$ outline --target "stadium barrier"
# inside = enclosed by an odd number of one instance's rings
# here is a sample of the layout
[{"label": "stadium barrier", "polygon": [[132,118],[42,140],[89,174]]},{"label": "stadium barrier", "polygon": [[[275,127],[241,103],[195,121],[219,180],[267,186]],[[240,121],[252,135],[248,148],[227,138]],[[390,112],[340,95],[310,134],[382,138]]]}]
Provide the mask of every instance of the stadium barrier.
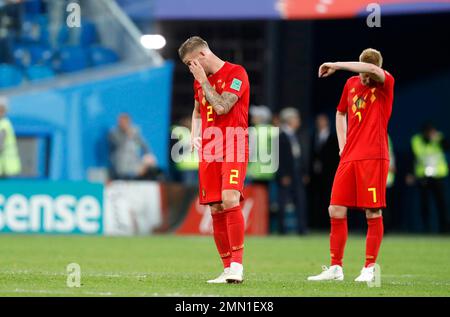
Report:
[{"label": "stadium barrier", "polygon": [[[117,236],[148,235],[157,233],[196,234],[206,235],[212,233],[211,218],[208,207],[198,205],[197,189],[179,184],[144,181],[114,181],[106,185],[88,182],[4,180],[0,182],[0,233],[39,234],[69,234]],[[263,186],[251,185],[245,189],[244,194],[246,198],[242,204],[246,225],[246,233],[252,235],[265,235],[268,231],[268,216],[267,191]]]},{"label": "stadium barrier", "polygon": [[15,181],[1,181],[0,186],[0,232],[7,233],[41,234],[46,233],[75,234],[103,234],[103,185],[84,182]]}]

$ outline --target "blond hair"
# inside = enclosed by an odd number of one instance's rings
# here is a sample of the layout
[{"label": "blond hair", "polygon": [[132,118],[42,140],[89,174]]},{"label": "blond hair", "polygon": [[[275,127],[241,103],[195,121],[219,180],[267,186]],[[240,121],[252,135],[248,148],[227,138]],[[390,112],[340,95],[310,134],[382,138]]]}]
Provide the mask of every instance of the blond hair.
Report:
[{"label": "blond hair", "polygon": [[200,37],[198,36],[194,36],[189,38],[182,44],[178,50],[178,52],[180,59],[183,59],[186,55],[187,54],[192,52],[201,47],[209,48],[208,43]]},{"label": "blond hair", "polygon": [[366,48],[361,54],[359,58],[360,62],[363,62],[373,64],[379,67],[382,67],[383,59],[381,54],[378,50],[371,48]]}]

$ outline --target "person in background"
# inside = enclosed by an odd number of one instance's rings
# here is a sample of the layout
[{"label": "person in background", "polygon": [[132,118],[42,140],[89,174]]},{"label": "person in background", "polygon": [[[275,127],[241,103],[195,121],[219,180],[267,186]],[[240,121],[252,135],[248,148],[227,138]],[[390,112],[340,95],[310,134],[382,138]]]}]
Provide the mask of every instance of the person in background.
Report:
[{"label": "person in background", "polygon": [[262,105],[260,106],[251,106],[249,111],[251,116],[251,124],[255,130],[254,142],[249,150],[250,152],[250,158],[247,173],[248,178],[254,183],[261,184],[267,188],[270,181],[274,179],[275,173],[274,171],[265,171],[263,166],[269,167],[271,162],[263,162],[259,154],[265,155],[269,155],[271,152],[272,138],[277,137],[276,128],[271,124],[272,116],[271,110],[266,106]]},{"label": "person in background", "polygon": [[287,230],[286,225],[286,214],[293,211],[297,217],[297,230],[298,234],[305,234],[307,229],[306,204],[306,197],[303,179],[305,172],[306,162],[302,147],[298,133],[301,126],[301,119],[300,114],[296,108],[286,108],[281,111],[280,116],[281,129],[279,137],[279,159],[280,157],[279,168],[276,176],[278,187],[278,193],[279,207],[278,214],[279,234],[285,234]]},{"label": "person in background", "polygon": [[130,116],[125,113],[121,113],[118,118],[118,126],[109,132],[110,159],[111,165],[111,178],[114,180],[118,179],[123,180],[152,179],[156,178],[158,171],[156,158],[151,152],[149,147],[141,135],[139,128],[133,125]]},{"label": "person in background", "polygon": [[6,116],[7,110],[7,105],[5,100],[0,100],[0,178],[6,178],[18,175],[21,171],[21,163],[18,150],[15,132],[13,127],[10,121]]},{"label": "person in background", "polygon": [[[276,170],[272,172],[271,167],[275,166],[270,164],[277,157],[272,154],[279,149],[272,149],[273,143],[278,137],[279,129],[272,124],[273,119],[271,110],[267,106],[263,105],[259,106],[254,105],[249,108],[251,119],[252,130],[250,131],[253,142],[250,142],[249,155],[250,156],[247,172],[247,179],[252,183],[262,186],[266,189],[268,194],[269,216],[269,228],[270,232],[277,232],[277,212],[278,208],[277,201],[277,185],[275,181]],[[270,161],[266,160],[270,157]]]},{"label": "person in background", "polygon": [[422,132],[414,135],[411,140],[411,146],[414,158],[414,177],[411,173],[407,177],[407,184],[412,185],[417,180],[418,186],[420,191],[422,218],[424,224],[425,230],[428,230],[430,225],[429,217],[430,213],[430,201],[434,197],[439,214],[439,231],[442,233],[448,233],[449,229],[447,209],[447,203],[445,195],[445,180],[448,176],[449,172],[448,165],[445,154],[450,148],[449,142],[442,133],[437,130],[434,125],[430,123],[426,123],[423,127]]},{"label": "person in background", "polygon": [[174,162],[174,168],[182,183],[188,186],[198,186],[198,176],[199,158],[197,150],[191,151],[191,134],[190,129],[192,120],[191,116],[186,116],[181,119],[179,124],[172,127],[172,138],[175,137],[174,142],[181,142],[183,146],[183,149],[188,149],[188,151],[181,154],[182,158],[181,162]]},{"label": "person in background", "polygon": [[390,159],[389,174],[388,172],[387,187],[388,189],[393,187],[395,181],[396,169],[396,160],[393,143],[392,140],[388,134],[389,155]]},{"label": "person in background", "polygon": [[392,212],[396,209],[393,208],[395,199],[394,200],[394,195],[393,190],[397,168],[396,167],[396,160],[393,143],[391,138],[388,134],[388,140],[389,154],[390,162],[388,175],[387,180],[386,193],[387,205],[384,210],[385,232],[391,229],[394,225],[394,218],[396,218]]},{"label": "person in background", "polygon": [[311,225],[320,228],[328,228],[329,224],[329,216],[325,211],[327,210],[335,173],[340,160],[338,140],[335,132],[331,130],[329,117],[325,114],[319,114],[316,119],[316,128],[312,143],[312,156],[310,169],[311,173],[310,195],[311,199]]}]

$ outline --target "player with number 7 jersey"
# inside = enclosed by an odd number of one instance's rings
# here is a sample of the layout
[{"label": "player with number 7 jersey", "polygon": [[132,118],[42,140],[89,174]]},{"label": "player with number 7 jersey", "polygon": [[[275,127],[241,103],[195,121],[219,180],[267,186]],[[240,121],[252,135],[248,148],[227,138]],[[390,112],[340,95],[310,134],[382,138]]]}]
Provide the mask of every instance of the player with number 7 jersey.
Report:
[{"label": "player with number 7 jersey", "polygon": [[[192,142],[199,151],[199,203],[210,206],[212,217],[214,238],[218,252],[222,260],[224,271],[215,279],[207,281],[210,283],[241,283],[243,279],[243,259],[245,223],[240,204],[244,198],[243,192],[248,160],[248,118],[250,91],[248,75],[242,66],[222,60],[211,51],[206,41],[195,35],[185,41],[179,49],[179,55],[184,64],[188,67],[194,78],[194,107],[192,125]],[[201,118],[201,132],[198,122]]]},{"label": "player with number 7 jersey", "polygon": [[332,189],[329,213],[331,220],[330,247],[331,266],[318,275],[308,277],[310,281],[333,280],[343,280],[343,256],[348,234],[347,223],[347,212],[349,208],[364,210],[366,215],[368,227],[366,242],[366,260],[360,275],[354,280],[358,282],[372,282],[375,277],[376,260],[379,252],[384,230],[383,226],[382,209],[386,207],[386,186],[389,169],[388,124],[392,111],[394,88],[394,77],[382,68],[382,57],[380,52],[374,49],[366,49],[361,54],[358,62],[347,62],[325,63],[319,67],[319,77],[328,77],[338,70],[345,70],[360,74],[347,79],[336,113],[336,126],[340,150],[341,159],[335,177]]}]

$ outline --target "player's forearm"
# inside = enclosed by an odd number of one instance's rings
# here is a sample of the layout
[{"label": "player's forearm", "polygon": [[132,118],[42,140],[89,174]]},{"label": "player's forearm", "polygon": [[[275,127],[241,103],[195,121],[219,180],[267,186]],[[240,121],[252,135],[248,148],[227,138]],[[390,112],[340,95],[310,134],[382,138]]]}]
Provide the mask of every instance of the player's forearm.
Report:
[{"label": "player's forearm", "polygon": [[227,92],[223,92],[220,96],[216,91],[210,84],[211,83],[207,82],[202,83],[202,87],[205,94],[207,100],[217,114],[220,115],[227,114],[231,110],[238,100],[238,96],[232,93]]},{"label": "player's forearm", "polygon": [[377,81],[382,82],[384,82],[385,78],[384,72],[383,69],[373,64],[361,62],[335,62],[334,64],[333,62],[333,67],[337,70],[343,70],[352,72],[357,73],[366,73],[370,75],[370,77]]},{"label": "player's forearm", "polygon": [[213,108],[216,113],[220,115],[225,113],[224,102],[223,97],[216,92],[216,91],[211,85],[208,81],[206,81],[202,83],[202,88],[205,94],[205,96],[208,102]]},{"label": "player's forearm", "polygon": [[357,73],[370,73],[374,72],[375,68],[377,68],[378,67],[372,64],[360,62],[336,62],[332,65],[338,70],[342,70],[349,71]]},{"label": "player's forearm", "polygon": [[194,109],[192,116],[191,129],[191,138],[200,137],[201,135],[200,131],[201,129],[201,118],[200,113],[196,110],[198,109]]},{"label": "player's forearm", "polygon": [[344,114],[338,111],[336,114],[336,129],[338,140],[340,152],[341,154],[346,144],[347,136],[347,121],[346,114]]}]

